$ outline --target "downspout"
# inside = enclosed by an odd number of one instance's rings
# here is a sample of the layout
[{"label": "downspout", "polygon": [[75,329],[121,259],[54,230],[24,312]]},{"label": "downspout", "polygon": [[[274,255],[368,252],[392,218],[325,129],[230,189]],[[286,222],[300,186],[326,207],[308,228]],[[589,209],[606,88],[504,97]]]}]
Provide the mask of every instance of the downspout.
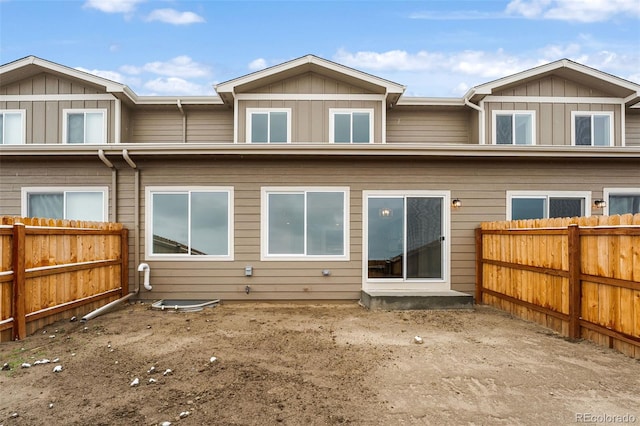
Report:
[{"label": "downspout", "polygon": [[[139,220],[140,222],[139,205],[139,170],[134,162],[129,155],[127,149],[123,149],[122,154],[123,158],[134,171],[134,264],[137,265],[140,263],[139,255],[140,249],[140,231]],[[139,274],[134,274],[134,284],[139,291]]]},{"label": "downspout", "polygon": [[112,170],[112,185],[111,198],[111,209],[110,222],[117,222],[117,170],[113,164],[106,157],[103,150],[99,148],[98,152],[98,156],[103,163]]},{"label": "downspout", "polygon": [[180,100],[179,98],[177,101],[177,106],[182,115],[182,143],[186,143],[186,136],[187,132],[186,125],[186,115]]}]

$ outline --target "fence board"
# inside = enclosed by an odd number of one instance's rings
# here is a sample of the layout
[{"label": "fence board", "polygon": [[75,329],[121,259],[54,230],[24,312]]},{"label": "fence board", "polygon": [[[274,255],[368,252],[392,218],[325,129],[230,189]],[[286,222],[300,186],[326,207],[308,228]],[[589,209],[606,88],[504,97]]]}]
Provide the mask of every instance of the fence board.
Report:
[{"label": "fence board", "polygon": [[[478,268],[483,271],[478,276],[476,294],[480,296],[479,303],[488,303],[524,318],[538,322],[569,336],[586,338],[602,345],[612,347],[630,356],[640,357],[640,225],[640,214],[605,217],[573,218],[483,223],[477,236]],[[576,237],[569,237],[568,228],[578,224]]]},{"label": "fence board", "polygon": [[[2,217],[0,229],[0,341],[15,338],[21,338],[37,329],[60,319],[65,315],[74,314],[99,307],[114,300],[128,292],[128,234],[121,224],[113,224],[31,218]],[[13,317],[15,321],[7,321]]]}]

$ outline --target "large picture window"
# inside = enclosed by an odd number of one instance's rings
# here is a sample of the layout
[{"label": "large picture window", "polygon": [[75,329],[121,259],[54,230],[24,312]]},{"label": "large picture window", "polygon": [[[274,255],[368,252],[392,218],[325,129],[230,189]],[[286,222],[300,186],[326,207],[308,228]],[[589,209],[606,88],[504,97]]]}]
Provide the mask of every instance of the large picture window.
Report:
[{"label": "large picture window", "polygon": [[348,256],[348,189],[344,188],[263,188],[262,197],[263,212],[262,219],[263,259],[301,259],[310,260],[335,259],[346,260]]},{"label": "large picture window", "polygon": [[613,112],[582,112],[574,111],[572,114],[572,141],[575,146],[611,146],[613,141],[613,128],[612,124],[613,118]]},{"label": "large picture window", "polygon": [[535,144],[535,111],[493,111],[493,143],[501,145],[531,145]]},{"label": "large picture window", "polygon": [[206,259],[232,260],[233,204],[233,192],[231,188],[214,188],[208,187],[186,188],[152,188],[147,188],[147,257],[162,259]]},{"label": "large picture window", "polygon": [[330,143],[369,143],[373,142],[373,109],[330,109]]},{"label": "large picture window", "polygon": [[553,191],[549,192],[529,191],[516,192],[514,191],[507,191],[507,220],[541,219],[548,218],[575,217],[586,216],[590,216],[590,210],[585,207],[590,206],[591,198],[590,192],[575,192]]},{"label": "large picture window", "polygon": [[250,143],[287,143],[291,141],[290,128],[290,121],[291,109],[261,109],[247,108],[247,138]]},{"label": "large picture window", "polygon": [[25,110],[0,110],[0,144],[25,144]]},{"label": "large picture window", "polygon": [[82,110],[72,109],[67,109],[63,111],[64,116],[63,135],[64,142],[70,144],[99,144],[106,143],[106,110],[102,109],[86,109]]},{"label": "large picture window", "polygon": [[108,202],[108,187],[88,187],[56,188],[52,187],[30,188],[22,188],[22,215],[26,217],[33,217],[103,222],[107,220]]}]

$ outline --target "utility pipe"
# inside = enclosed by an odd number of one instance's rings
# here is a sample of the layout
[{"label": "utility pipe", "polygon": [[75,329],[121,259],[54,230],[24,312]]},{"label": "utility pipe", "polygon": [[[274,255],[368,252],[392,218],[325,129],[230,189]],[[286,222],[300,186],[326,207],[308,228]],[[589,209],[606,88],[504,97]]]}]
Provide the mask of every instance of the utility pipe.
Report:
[{"label": "utility pipe", "polygon": [[143,284],[146,290],[150,291],[152,290],[152,286],[150,284],[150,268],[148,264],[146,263],[140,263],[138,267],[138,272],[144,272],[144,279]]}]

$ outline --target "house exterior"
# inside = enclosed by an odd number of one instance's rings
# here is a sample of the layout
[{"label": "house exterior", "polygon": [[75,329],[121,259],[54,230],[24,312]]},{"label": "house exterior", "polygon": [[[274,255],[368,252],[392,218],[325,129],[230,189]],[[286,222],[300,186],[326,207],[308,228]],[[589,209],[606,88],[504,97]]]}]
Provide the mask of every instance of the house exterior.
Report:
[{"label": "house exterior", "polygon": [[0,66],[0,214],[122,222],[130,231],[131,281],[139,284],[138,263],[150,264],[152,292],[139,294],[144,299],[302,300],[354,300],[377,294],[427,295],[432,294],[473,294],[475,278],[474,230],[481,222],[511,219],[634,213],[640,212],[640,85],[564,59],[475,87],[461,98],[427,98],[406,96],[402,85],[310,55],[216,85],[217,96],[185,97],[138,96],[124,85],[31,56]]}]

